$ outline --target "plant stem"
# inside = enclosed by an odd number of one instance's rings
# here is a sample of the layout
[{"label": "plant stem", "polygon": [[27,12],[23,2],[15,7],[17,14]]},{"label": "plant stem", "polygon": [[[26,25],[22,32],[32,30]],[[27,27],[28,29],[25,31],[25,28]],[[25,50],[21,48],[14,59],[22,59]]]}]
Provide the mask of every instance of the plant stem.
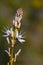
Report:
[{"label": "plant stem", "polygon": [[13,65],[13,56],[14,48],[12,48],[11,55],[11,60],[10,65]]},{"label": "plant stem", "polygon": [[13,56],[14,58],[14,49],[15,41],[16,43],[15,37],[17,30],[18,29],[15,29],[12,37],[12,41],[11,52],[11,58],[10,65],[13,65],[14,60],[13,62],[14,59]]},{"label": "plant stem", "polygon": [[14,34],[13,32],[12,40],[11,51],[11,58],[10,65],[14,65],[13,64],[14,60],[13,62],[14,52],[14,45],[15,43]]}]

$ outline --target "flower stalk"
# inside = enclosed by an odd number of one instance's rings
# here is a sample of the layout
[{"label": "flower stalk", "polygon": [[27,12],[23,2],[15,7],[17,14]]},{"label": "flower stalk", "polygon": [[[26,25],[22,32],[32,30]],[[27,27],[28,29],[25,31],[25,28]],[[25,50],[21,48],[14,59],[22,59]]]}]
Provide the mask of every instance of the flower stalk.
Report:
[{"label": "flower stalk", "polygon": [[[17,53],[14,54],[14,47],[17,41],[17,40],[21,43],[25,42],[26,41],[22,38],[24,38],[23,35],[24,34],[19,33],[19,30],[21,26],[21,22],[20,22],[22,18],[23,13],[23,9],[21,8],[19,8],[16,13],[15,18],[14,20],[13,18],[13,25],[10,29],[6,29],[4,26],[5,32],[4,30],[5,35],[2,36],[5,37],[7,41],[8,45],[8,50],[5,50],[5,52],[9,55],[10,59],[8,63],[8,65],[14,65],[15,61],[16,63],[17,57],[20,53],[21,51],[21,50],[20,48],[17,52]],[[14,57],[14,55],[15,55],[15,56]]]}]

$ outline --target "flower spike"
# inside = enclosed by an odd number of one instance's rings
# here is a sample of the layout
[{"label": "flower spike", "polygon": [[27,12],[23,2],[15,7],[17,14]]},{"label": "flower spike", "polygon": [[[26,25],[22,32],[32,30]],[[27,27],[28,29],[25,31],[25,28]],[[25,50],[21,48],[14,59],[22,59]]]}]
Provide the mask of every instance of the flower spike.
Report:
[{"label": "flower spike", "polygon": [[26,42],[25,41],[23,38],[22,34],[19,34],[17,30],[16,35],[16,37],[20,43]]},{"label": "flower spike", "polygon": [[16,47],[14,47],[16,43],[16,42],[20,41],[18,42],[23,43],[25,42],[24,35],[24,33],[22,32],[20,32],[21,22],[23,14],[23,10],[24,9],[20,8],[16,11],[15,18],[13,20],[13,26],[10,28],[7,27],[9,26],[3,27],[5,29],[3,30],[4,34],[3,37],[5,37],[7,41],[8,45],[7,48],[8,49],[4,51],[8,54],[9,58],[9,61],[7,65],[14,65],[15,61],[16,62],[18,54],[19,55],[21,51],[21,49],[19,49],[14,55],[14,48]]}]

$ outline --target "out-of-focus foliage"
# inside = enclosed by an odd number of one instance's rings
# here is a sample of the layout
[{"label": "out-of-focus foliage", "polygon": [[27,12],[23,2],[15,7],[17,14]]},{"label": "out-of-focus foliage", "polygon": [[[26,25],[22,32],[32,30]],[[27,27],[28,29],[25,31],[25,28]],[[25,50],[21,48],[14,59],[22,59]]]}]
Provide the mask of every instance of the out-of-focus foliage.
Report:
[{"label": "out-of-focus foliage", "polygon": [[[25,44],[22,45],[22,47],[19,43],[17,46],[15,44],[15,48],[16,50],[18,46],[18,48],[21,47],[22,49],[22,51],[19,57],[18,58],[16,63],[14,64],[17,65],[43,65],[43,0],[0,0],[0,51],[2,50],[3,51],[7,48],[7,44],[5,43],[7,43],[5,39],[2,37],[3,33],[1,30],[4,28],[2,27],[8,25],[6,26],[11,27],[13,18],[14,18],[16,10],[19,8],[23,8],[24,12],[23,18],[21,22],[22,22],[22,24],[21,29],[25,32],[25,36],[26,40]],[[6,59],[5,58],[5,54],[3,52],[0,52],[1,55],[0,56],[1,56],[0,63],[1,61],[1,60],[3,57],[2,55],[4,54],[4,61],[5,60],[8,58],[6,56]],[[2,60],[3,65],[4,65],[3,61]],[[6,63],[6,61],[4,62]],[[1,63],[0,64],[1,65]]]}]

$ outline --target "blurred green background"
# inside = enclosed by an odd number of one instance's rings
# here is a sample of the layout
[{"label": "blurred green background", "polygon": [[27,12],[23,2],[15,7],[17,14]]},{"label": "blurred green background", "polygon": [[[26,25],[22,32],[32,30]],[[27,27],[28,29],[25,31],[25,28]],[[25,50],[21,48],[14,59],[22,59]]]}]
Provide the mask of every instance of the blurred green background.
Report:
[{"label": "blurred green background", "polygon": [[7,41],[1,36],[4,34],[1,30],[3,30],[3,26],[7,27],[5,26],[7,25],[9,27],[13,26],[12,25],[12,21],[15,15],[17,9],[19,8],[23,8],[24,12],[22,21],[20,22],[22,23],[21,30],[22,30],[26,33],[24,34],[25,36],[26,42],[23,44],[19,44],[15,45],[15,52],[20,48],[22,48],[22,52],[20,54],[17,59],[17,63],[16,61],[15,65],[43,65],[43,0],[0,0],[0,61],[0,65],[8,65],[5,63],[7,63],[9,59],[8,55],[3,51],[6,49],[7,49]]}]

